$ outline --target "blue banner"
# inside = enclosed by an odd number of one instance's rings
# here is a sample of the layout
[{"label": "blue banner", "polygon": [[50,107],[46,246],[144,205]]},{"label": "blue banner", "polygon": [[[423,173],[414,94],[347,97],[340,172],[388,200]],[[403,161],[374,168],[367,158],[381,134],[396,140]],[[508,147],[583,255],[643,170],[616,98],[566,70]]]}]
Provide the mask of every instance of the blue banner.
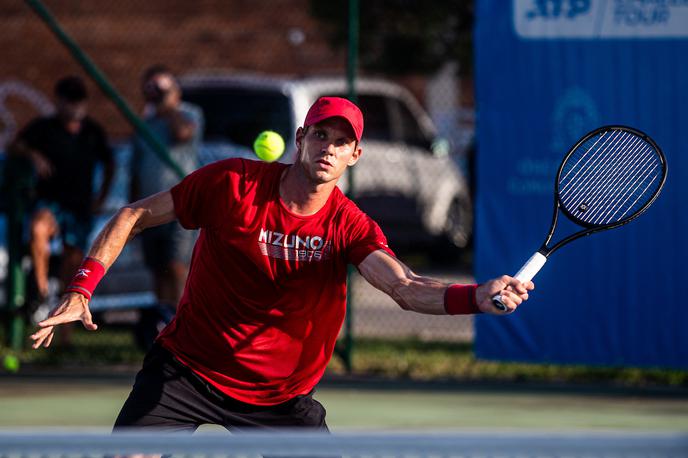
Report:
[{"label": "blue banner", "polygon": [[[520,361],[625,366],[647,366],[688,368],[688,314],[683,283],[688,255],[688,189],[688,8],[688,0],[511,0],[482,0],[477,3],[475,36],[477,125],[477,174],[475,275],[480,282],[504,273],[513,275],[542,244],[552,218],[555,174],[567,150],[584,134],[602,125],[619,124],[635,127],[653,137],[665,153],[669,167],[667,183],[656,203],[640,218],[623,227],[580,239],[554,253],[534,280],[537,287],[526,304],[509,317],[480,316],[476,321],[476,355],[481,358]],[[569,234],[576,228],[561,222],[553,240]]]}]

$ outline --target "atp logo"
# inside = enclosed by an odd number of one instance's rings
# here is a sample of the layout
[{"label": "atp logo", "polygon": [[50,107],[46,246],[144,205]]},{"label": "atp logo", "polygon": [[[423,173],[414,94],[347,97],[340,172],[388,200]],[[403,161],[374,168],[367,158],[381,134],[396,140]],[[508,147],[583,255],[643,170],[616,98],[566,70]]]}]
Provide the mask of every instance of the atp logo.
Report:
[{"label": "atp logo", "polygon": [[81,278],[88,278],[88,274],[92,271],[91,270],[83,268],[79,268],[77,272],[76,277]]},{"label": "atp logo", "polygon": [[598,124],[600,117],[596,102],[588,92],[579,87],[569,87],[556,101],[552,116],[552,131],[554,135],[551,146],[558,154],[569,149],[579,138]]},{"label": "atp logo", "polygon": [[526,12],[526,17],[531,20],[539,18],[550,19],[566,18],[573,19],[580,15],[589,14],[591,7],[591,0],[533,0],[532,5],[532,9]]}]

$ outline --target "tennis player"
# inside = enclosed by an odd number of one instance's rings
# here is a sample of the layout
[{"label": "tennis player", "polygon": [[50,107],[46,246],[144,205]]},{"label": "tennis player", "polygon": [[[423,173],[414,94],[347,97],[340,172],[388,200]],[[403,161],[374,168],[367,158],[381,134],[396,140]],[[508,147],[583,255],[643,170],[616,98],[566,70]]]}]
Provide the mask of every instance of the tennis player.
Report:
[{"label": "tennis player", "polygon": [[128,240],[145,229],[177,219],[187,229],[200,229],[185,287],[175,319],[160,333],[152,350],[147,355],[130,394],[117,419],[115,428],[148,427],[171,431],[193,431],[201,424],[218,424],[234,431],[254,427],[308,427],[326,430],[325,410],[312,394],[331,357],[345,314],[347,263],[353,263],[369,283],[388,294],[404,309],[427,314],[502,313],[492,305],[491,297],[500,293],[510,313],[527,298],[534,284],[503,276],[480,285],[451,284],[417,275],[395,257],[378,225],[335,187],[345,170],[360,160],[363,117],[358,107],[344,98],[324,97],[314,103],[296,134],[297,158],[293,165],[230,158],[196,170],[171,189],[123,207],[102,230],[57,308],[32,336],[34,348],[50,345],[56,325],[78,320],[89,330],[97,329],[87,305],[99,280],[113,263]]}]

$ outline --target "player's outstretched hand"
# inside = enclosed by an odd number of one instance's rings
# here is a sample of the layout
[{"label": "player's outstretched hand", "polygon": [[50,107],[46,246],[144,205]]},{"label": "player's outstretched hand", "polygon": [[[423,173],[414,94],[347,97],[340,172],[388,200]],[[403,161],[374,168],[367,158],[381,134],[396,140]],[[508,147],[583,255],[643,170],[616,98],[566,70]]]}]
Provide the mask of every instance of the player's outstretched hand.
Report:
[{"label": "player's outstretched hand", "polygon": [[42,346],[47,347],[51,344],[55,330],[55,326],[79,320],[87,330],[93,331],[97,329],[97,325],[93,323],[91,314],[88,305],[88,299],[81,294],[72,292],[62,296],[60,303],[50,314],[48,318],[38,323],[39,330],[30,336],[33,341],[32,347],[36,349]]},{"label": "player's outstretched hand", "polygon": [[[484,313],[488,313],[502,315],[512,313],[524,301],[528,299],[528,291],[534,290],[534,285],[532,281],[528,281],[523,283],[512,277],[505,275],[504,276],[490,280],[479,286],[476,291],[476,299],[479,309]],[[500,310],[492,303],[492,298],[499,293],[502,297],[502,301],[507,308],[506,312]]]}]

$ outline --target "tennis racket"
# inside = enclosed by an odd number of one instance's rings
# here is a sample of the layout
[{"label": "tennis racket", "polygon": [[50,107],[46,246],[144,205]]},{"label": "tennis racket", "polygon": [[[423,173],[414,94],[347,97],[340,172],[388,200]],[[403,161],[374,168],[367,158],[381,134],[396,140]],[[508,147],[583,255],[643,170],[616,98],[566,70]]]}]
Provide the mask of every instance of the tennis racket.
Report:
[{"label": "tennis racket", "polygon": [[[665,158],[659,147],[650,137],[636,129],[623,126],[605,126],[592,131],[580,139],[567,153],[558,170],[555,183],[554,208],[551,226],[543,244],[514,276],[521,282],[530,281],[543,266],[550,255],[563,246],[574,240],[593,233],[622,226],[636,218],[646,210],[658,196],[666,180],[667,166]],[[549,246],[555,232],[559,211],[582,229]],[[494,306],[503,311],[508,310],[499,294],[493,297]]]}]

